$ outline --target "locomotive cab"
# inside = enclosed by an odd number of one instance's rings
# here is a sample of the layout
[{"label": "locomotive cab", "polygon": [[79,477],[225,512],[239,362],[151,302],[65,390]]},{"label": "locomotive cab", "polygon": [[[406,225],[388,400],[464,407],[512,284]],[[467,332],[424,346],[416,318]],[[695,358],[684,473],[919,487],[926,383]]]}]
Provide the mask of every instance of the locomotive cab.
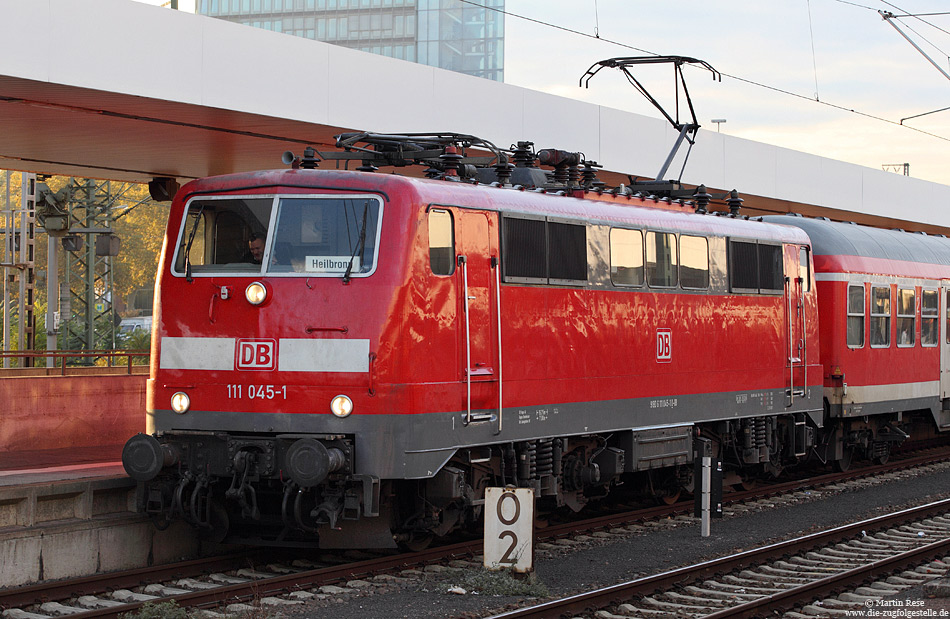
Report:
[{"label": "locomotive cab", "polygon": [[218,539],[256,537],[261,533],[243,535],[235,525],[246,521],[273,530],[263,538],[307,534],[311,539],[319,526],[337,530],[339,519],[378,515],[379,478],[355,475],[355,425],[340,426],[352,413],[367,413],[366,399],[372,397],[370,340],[380,320],[366,317],[387,305],[384,286],[357,286],[377,271],[384,198],[374,193],[256,189],[251,192],[217,186],[214,191],[181,191],[185,197],[177,217],[172,216],[157,291],[157,335],[148,391],[148,434],[132,437],[122,458],[129,475],[144,483],[139,507],[159,519],[181,516]]}]

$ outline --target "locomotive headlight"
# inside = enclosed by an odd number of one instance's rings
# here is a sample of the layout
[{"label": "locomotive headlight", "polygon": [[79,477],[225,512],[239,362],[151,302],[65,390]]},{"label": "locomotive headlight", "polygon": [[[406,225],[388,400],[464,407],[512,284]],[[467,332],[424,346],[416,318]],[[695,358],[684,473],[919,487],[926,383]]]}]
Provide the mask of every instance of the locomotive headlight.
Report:
[{"label": "locomotive headlight", "polygon": [[260,305],[267,299],[267,290],[263,283],[257,282],[253,282],[247,286],[245,293],[247,301],[253,305]]},{"label": "locomotive headlight", "polygon": [[171,398],[171,407],[173,411],[179,414],[184,414],[190,409],[190,398],[185,392],[176,392]]},{"label": "locomotive headlight", "polygon": [[331,400],[330,407],[332,413],[336,416],[342,418],[349,416],[353,411],[354,406],[352,401],[347,395],[338,395]]}]

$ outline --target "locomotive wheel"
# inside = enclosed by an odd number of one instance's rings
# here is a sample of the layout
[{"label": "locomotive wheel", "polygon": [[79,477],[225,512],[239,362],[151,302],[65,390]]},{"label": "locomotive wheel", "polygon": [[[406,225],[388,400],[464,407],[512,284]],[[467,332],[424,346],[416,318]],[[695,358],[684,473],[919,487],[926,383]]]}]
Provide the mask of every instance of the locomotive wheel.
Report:
[{"label": "locomotive wheel", "polygon": [[431,544],[434,539],[433,533],[413,532],[407,541],[403,542],[403,544],[408,551],[417,552],[427,549]]},{"label": "locomotive wheel", "polygon": [[212,500],[209,512],[210,528],[205,534],[205,538],[216,543],[221,543],[226,538],[230,528],[230,517],[225,507],[217,501]]},{"label": "locomotive wheel", "polygon": [[675,490],[670,489],[665,493],[658,496],[659,500],[666,505],[672,505],[678,502],[681,496],[682,492],[682,487]]},{"label": "locomotive wheel", "polygon": [[743,477],[741,483],[739,484],[742,490],[753,490],[759,486],[759,480],[755,478],[751,477]]},{"label": "locomotive wheel", "polygon": [[845,472],[850,469],[853,461],[854,453],[854,449],[849,447],[844,448],[842,457],[834,461],[834,467],[837,472]]},{"label": "locomotive wheel", "polygon": [[890,457],[890,447],[888,446],[885,450],[883,454],[874,457],[873,462],[878,465],[884,465],[889,461]]}]

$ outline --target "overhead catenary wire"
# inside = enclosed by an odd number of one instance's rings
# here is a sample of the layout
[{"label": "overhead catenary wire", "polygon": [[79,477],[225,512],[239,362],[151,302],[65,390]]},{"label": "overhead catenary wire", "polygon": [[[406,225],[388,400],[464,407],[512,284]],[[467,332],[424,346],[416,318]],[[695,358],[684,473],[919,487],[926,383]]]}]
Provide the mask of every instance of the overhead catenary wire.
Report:
[{"label": "overhead catenary wire", "polygon": [[815,91],[814,98],[817,102],[819,99],[819,89],[818,85],[817,62],[815,48],[814,31],[813,27],[810,0],[806,0],[806,4],[809,22],[809,29],[811,41],[811,46],[813,61],[813,65],[815,85]]},{"label": "overhead catenary wire", "polygon": [[595,26],[595,30],[594,30],[596,38],[600,38],[599,35],[599,17],[597,4],[597,0],[594,0],[594,6]]},{"label": "overhead catenary wire", "polygon": [[[850,113],[868,119],[902,128],[944,141],[950,142],[950,138],[928,131],[917,128],[843,105],[833,103],[804,95],[725,72],[721,72],[721,76],[727,78],[784,95],[812,102],[833,109]],[[505,15],[575,35],[603,42],[657,57],[658,53],[640,48],[618,41],[594,35],[495,7],[488,6],[474,0],[458,0],[459,2],[500,13]],[[838,2],[876,11],[876,9],[844,0],[836,0]]]}]

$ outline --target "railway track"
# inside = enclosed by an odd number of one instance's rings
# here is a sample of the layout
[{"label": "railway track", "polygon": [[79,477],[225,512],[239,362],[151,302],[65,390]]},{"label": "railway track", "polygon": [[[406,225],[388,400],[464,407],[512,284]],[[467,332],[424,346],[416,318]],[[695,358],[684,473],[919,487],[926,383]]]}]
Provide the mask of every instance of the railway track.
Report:
[{"label": "railway track", "polygon": [[[402,570],[422,568],[429,564],[471,559],[481,551],[481,539],[405,554],[383,554],[355,559],[344,555],[324,555],[323,563],[274,554],[235,554],[60,582],[46,583],[0,591],[0,604],[4,616],[13,619],[40,619],[67,614],[73,617],[116,617],[123,613],[133,612],[147,602],[176,600],[179,605],[205,609],[224,608],[240,609],[246,604],[299,604],[323,595],[322,591],[339,591],[331,588],[354,582],[367,586],[371,583],[386,583]],[[725,503],[736,505],[755,504],[767,497],[789,496],[807,489],[835,484],[857,483],[861,480],[950,459],[950,450],[931,450],[888,465],[776,484],[730,494]],[[585,532],[611,530],[692,511],[692,501],[598,516],[579,522],[554,524],[538,531],[537,541],[552,541]]]},{"label": "railway track", "polygon": [[950,570],[950,538],[950,500],[944,500],[671,571],[635,580],[590,592],[496,615],[491,619],[519,619],[565,616],[593,616],[596,610],[608,610],[597,617],[654,618],[677,616],[713,619],[756,617],[781,612],[790,618],[828,616],[830,608],[842,612],[863,610],[906,589],[946,575]]}]

